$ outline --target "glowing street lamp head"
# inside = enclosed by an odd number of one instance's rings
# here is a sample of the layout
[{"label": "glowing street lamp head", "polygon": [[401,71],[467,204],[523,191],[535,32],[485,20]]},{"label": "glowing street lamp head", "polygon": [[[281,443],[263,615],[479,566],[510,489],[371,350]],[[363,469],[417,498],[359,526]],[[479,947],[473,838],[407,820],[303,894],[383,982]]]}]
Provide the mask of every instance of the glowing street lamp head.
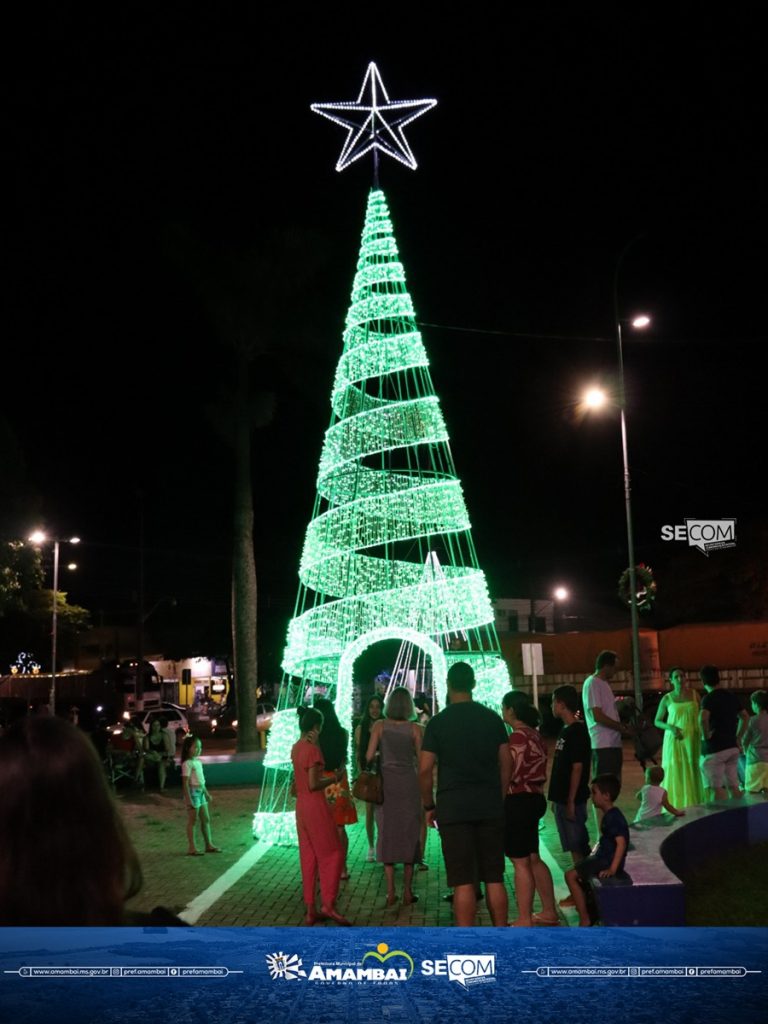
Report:
[{"label": "glowing street lamp head", "polygon": [[631,326],[636,329],[642,329],[650,325],[652,319],[647,315],[643,314],[634,317],[631,322]]},{"label": "glowing street lamp head", "polygon": [[28,538],[30,543],[37,545],[43,544],[47,541],[47,537],[45,533],[41,530],[36,530]]},{"label": "glowing street lamp head", "polygon": [[77,564],[73,562],[71,562],[67,564],[67,568],[69,571],[73,571],[77,569]]},{"label": "glowing street lamp head", "polygon": [[554,591],[554,598],[559,601],[563,601],[567,600],[569,596],[569,592],[566,588],[562,586],[558,586]]},{"label": "glowing street lamp head", "polygon": [[583,401],[586,407],[592,409],[598,409],[603,407],[607,401],[607,396],[604,390],[598,387],[591,387],[584,395]]}]

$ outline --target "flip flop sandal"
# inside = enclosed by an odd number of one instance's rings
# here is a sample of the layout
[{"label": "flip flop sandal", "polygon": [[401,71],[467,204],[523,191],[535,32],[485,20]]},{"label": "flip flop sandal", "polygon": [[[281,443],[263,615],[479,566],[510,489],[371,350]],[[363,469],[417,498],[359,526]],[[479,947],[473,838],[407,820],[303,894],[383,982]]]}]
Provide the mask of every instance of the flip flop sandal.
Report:
[{"label": "flip flop sandal", "polygon": [[532,919],[535,926],[544,926],[549,927],[560,926],[561,922],[558,918],[552,919],[546,917],[539,913],[536,912],[532,914]]}]

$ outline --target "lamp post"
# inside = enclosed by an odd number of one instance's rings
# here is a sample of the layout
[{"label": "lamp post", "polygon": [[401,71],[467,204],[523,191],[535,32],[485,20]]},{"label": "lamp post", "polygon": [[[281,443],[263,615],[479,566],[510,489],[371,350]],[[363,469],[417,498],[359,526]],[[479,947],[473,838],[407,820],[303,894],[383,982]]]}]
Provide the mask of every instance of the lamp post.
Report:
[{"label": "lamp post", "polygon": [[[626,414],[626,406],[622,338],[622,323],[628,323],[635,329],[641,330],[650,325],[651,321],[647,315],[638,315],[628,320],[620,318],[616,308],[615,321],[617,348],[618,376],[618,400],[620,420],[627,544],[628,549],[633,679],[633,688],[637,706],[641,711],[643,703],[640,665],[639,620],[637,601],[637,585],[633,525],[631,506],[631,478],[629,465]],[[592,387],[584,395],[584,406],[593,409],[598,409],[604,406],[608,400],[606,394],[601,388]]]},{"label": "lamp post", "polygon": [[[78,544],[81,540],[76,536],[71,538],[63,540],[57,538],[53,540],[54,552],[53,577],[52,612],[52,646],[51,679],[49,694],[49,710],[51,715],[55,715],[56,681],[57,635],[57,604],[60,543]],[[44,532],[37,530],[28,538],[34,545],[43,545],[48,539]]]}]

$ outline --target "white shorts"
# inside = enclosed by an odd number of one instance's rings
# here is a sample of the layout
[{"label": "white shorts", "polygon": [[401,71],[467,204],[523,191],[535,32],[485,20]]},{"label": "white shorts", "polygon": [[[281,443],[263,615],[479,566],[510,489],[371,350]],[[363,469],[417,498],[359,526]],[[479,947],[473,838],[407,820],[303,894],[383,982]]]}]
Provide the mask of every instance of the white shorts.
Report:
[{"label": "white shorts", "polygon": [[722,788],[724,781],[728,788],[737,792],[740,788],[738,773],[739,748],[733,747],[700,757],[700,767],[705,788]]}]

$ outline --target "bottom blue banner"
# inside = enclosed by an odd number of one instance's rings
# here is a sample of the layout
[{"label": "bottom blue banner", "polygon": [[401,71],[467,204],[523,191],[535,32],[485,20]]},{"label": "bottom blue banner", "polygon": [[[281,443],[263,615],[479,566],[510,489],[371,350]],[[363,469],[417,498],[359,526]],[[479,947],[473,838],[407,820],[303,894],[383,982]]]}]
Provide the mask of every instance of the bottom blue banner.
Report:
[{"label": "bottom blue banner", "polygon": [[0,929],[0,1020],[37,1024],[63,1014],[81,1024],[164,1019],[233,1023],[269,1020],[273,1024],[321,1024],[326,1021],[420,1024],[424,1022],[533,1020],[543,1022],[604,1024],[628,1017],[639,1024],[659,1018],[710,1024],[765,1021],[768,1003],[768,929],[437,929],[225,928],[23,929]]}]

